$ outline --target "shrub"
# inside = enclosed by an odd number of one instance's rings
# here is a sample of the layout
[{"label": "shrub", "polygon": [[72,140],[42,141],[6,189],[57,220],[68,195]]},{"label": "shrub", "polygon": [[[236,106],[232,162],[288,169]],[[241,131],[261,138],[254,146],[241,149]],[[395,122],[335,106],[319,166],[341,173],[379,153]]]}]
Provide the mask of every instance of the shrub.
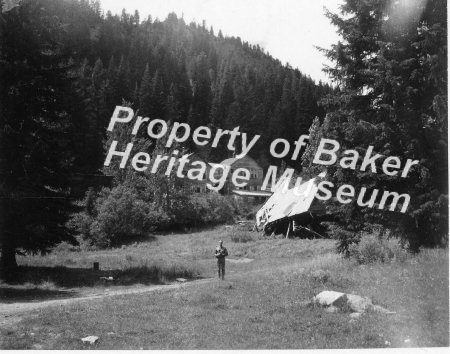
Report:
[{"label": "shrub", "polygon": [[207,196],[208,208],[211,215],[211,221],[215,224],[231,222],[233,221],[233,210],[230,204],[228,199],[216,193],[212,193]]},{"label": "shrub", "polygon": [[188,209],[191,214],[191,221],[184,224],[189,226],[191,225],[195,226],[223,224],[233,221],[233,209],[228,199],[216,193],[210,193],[204,196],[190,199],[190,205]]},{"label": "shrub", "polygon": [[170,200],[164,200],[164,207],[158,207],[148,196],[138,192],[137,185],[123,184],[111,189],[105,187],[98,193],[94,193],[92,189],[87,192],[84,201],[78,203],[86,210],[74,215],[68,223],[68,227],[80,235],[82,240],[90,242],[88,247],[104,248],[118,245],[130,239],[145,236],[150,232],[157,230],[163,230],[171,228],[222,224],[233,221],[233,209],[228,199],[216,193],[199,196],[189,196],[180,191],[172,193]]},{"label": "shrub", "polygon": [[364,235],[357,244],[352,244],[349,248],[349,256],[361,264],[366,264],[376,262],[387,262],[395,260],[400,261],[404,261],[407,256],[407,252],[401,245],[398,239],[382,237],[378,237],[375,235],[372,234],[368,235]]},{"label": "shrub", "polygon": [[[90,206],[90,210],[75,214],[69,223],[69,227],[79,233],[83,238],[88,240],[94,245],[103,248],[119,244],[127,238],[142,236],[153,230],[159,225],[169,221],[166,214],[157,208],[151,203],[147,203],[140,199],[135,189],[126,185],[122,185],[111,189],[105,188],[100,192],[95,201],[94,206]],[[89,191],[86,200],[91,200],[93,195]]]},{"label": "shrub", "polygon": [[347,257],[349,256],[349,249],[352,245],[358,243],[360,234],[346,230],[339,227],[330,227],[330,233],[331,237],[337,240],[337,246],[336,244],[337,251]]},{"label": "shrub", "polygon": [[168,221],[168,216],[163,212],[159,210],[151,203],[146,203],[140,199],[135,190],[124,185],[113,188],[110,192],[97,199],[96,205],[97,215],[90,227],[90,234],[93,239],[95,244],[105,247],[122,243],[126,237],[137,237],[145,235],[156,228],[161,224]]},{"label": "shrub", "polygon": [[[83,240],[89,239],[91,235],[90,232],[90,227],[94,220],[94,218],[86,213],[87,212],[83,211],[73,215],[67,223],[67,227],[79,235],[81,235]],[[78,241],[80,244],[80,239]]]}]

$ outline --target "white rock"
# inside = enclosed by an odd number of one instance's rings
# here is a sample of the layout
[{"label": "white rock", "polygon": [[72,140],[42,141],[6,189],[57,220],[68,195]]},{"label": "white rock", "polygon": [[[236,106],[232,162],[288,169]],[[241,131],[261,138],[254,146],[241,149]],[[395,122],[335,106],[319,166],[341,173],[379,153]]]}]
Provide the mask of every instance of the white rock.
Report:
[{"label": "white rock", "polygon": [[[395,314],[395,312],[390,311],[378,305],[373,305],[370,298],[353,294],[347,294],[339,292],[333,291],[323,291],[314,297],[311,302],[319,304],[323,306],[332,306],[340,310],[346,311],[351,310],[355,313],[362,313],[366,312],[370,310],[376,312],[386,314]],[[332,310],[328,312],[334,312]]]},{"label": "white rock", "polygon": [[405,338],[404,343],[409,343],[411,341],[408,337],[408,339],[406,339]]},{"label": "white rock", "polygon": [[92,344],[96,343],[99,338],[100,337],[94,336],[88,336],[86,337],[81,339],[83,343],[87,343]]},{"label": "white rock", "polygon": [[355,313],[352,313],[348,316],[354,319],[359,319],[357,318],[361,317],[361,313],[357,312],[353,312]]},{"label": "white rock", "polygon": [[332,291],[323,291],[317,295],[313,298],[313,301],[323,306],[329,306],[334,305],[335,302],[342,297],[346,295],[345,294],[340,292]]},{"label": "white rock", "polygon": [[176,281],[181,282],[187,282],[187,279],[183,278],[176,278]]},{"label": "white rock", "polygon": [[346,294],[347,302],[348,305],[353,311],[361,313],[366,311],[373,306],[371,301],[368,297],[364,297],[357,295],[350,294]]}]

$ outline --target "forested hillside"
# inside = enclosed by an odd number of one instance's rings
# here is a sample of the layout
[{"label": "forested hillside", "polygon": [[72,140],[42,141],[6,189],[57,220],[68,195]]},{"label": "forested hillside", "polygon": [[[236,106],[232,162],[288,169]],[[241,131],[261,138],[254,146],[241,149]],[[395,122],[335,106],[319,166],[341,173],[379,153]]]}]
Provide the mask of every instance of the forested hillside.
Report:
[{"label": "forested hillside", "polygon": [[[40,0],[40,11],[31,10],[37,5],[22,5],[16,14],[6,16],[39,20],[44,13],[57,26],[58,48],[71,65],[70,75],[74,91],[73,96],[76,151],[80,154],[74,163],[84,170],[95,170],[100,168],[104,159],[101,138],[105,138],[105,128],[115,107],[125,101],[130,103],[134,110],[139,109],[139,115],[189,123],[192,129],[200,125],[226,129],[238,126],[250,135],[258,134],[262,136],[260,145],[254,148],[256,159],[264,165],[268,164],[270,157],[268,146],[273,139],[281,136],[293,141],[302,133],[306,134],[314,116],[324,117],[324,110],[318,106],[317,101],[330,91],[330,87],[321,83],[315,84],[308,76],[282,64],[261,49],[238,38],[225,38],[219,29],[193,23],[188,24],[173,13],[162,21],[150,17],[141,19],[137,10],[133,15],[122,11],[121,16],[103,13],[98,2]],[[216,161],[230,157],[231,151],[220,148],[201,152],[207,160]],[[85,159],[87,153],[91,158]]]}]

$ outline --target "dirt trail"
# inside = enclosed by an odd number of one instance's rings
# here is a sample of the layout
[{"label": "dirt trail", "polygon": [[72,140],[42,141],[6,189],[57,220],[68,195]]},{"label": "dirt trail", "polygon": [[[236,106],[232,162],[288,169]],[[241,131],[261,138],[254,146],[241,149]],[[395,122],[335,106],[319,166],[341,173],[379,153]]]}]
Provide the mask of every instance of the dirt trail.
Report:
[{"label": "dirt trail", "polygon": [[[183,287],[188,287],[194,284],[203,284],[215,280],[215,277],[181,283],[174,283],[166,285],[158,285],[141,287],[132,287],[117,289],[110,288],[109,290],[103,290],[102,292],[79,296],[61,299],[56,299],[40,301],[7,303],[0,303],[0,327],[13,324],[19,322],[24,314],[35,310],[52,306],[64,306],[79,302],[96,300],[114,296],[137,294],[158,291],[166,291]],[[263,271],[259,268],[242,273],[235,273],[235,271],[231,271],[229,276],[234,279]],[[247,258],[239,259],[230,259],[226,260],[232,263],[247,263],[255,260]],[[277,267],[277,272],[283,272],[292,270],[292,265]],[[302,262],[303,267],[298,268],[296,272],[304,272],[308,265],[312,260]]]},{"label": "dirt trail", "polygon": [[55,306],[64,306],[79,302],[101,299],[108,297],[124,295],[138,294],[157,291],[165,291],[189,286],[193,284],[200,284],[207,283],[213,280],[212,278],[198,280],[182,283],[175,283],[167,285],[158,285],[105,291],[101,293],[77,297],[30,302],[19,302],[3,304],[0,304],[0,326],[8,325],[16,323],[21,320],[21,314],[46,307]]}]

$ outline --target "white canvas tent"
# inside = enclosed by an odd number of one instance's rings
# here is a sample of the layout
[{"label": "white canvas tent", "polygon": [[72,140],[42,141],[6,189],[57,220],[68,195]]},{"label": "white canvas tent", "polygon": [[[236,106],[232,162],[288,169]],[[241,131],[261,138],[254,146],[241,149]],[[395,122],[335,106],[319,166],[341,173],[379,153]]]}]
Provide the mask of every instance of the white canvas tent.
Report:
[{"label": "white canvas tent", "polygon": [[287,185],[285,184],[290,182],[285,179],[279,181],[276,186],[273,194],[256,214],[256,225],[258,229],[263,229],[267,226],[283,219],[298,216],[310,212],[313,203],[318,189],[318,184],[323,176],[322,174],[314,178],[305,181],[295,186]]}]

